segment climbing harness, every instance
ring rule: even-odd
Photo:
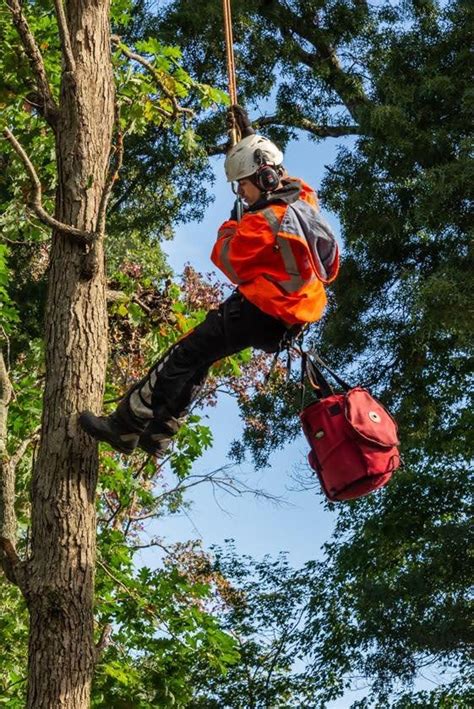
[[[264,385],[267,386],[273,373],[279,358],[283,351],[286,351],[286,381],[289,381],[291,374],[291,366],[292,362],[291,355],[292,351],[301,356],[303,341],[308,325],[306,324],[302,326],[295,326],[289,327],[283,336],[274,355],[272,362],[264,380]]]

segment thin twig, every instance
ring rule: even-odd
[[[191,475],[183,480],[178,482],[176,486],[162,493],[155,498],[149,512],[138,516],[130,516],[131,522],[141,522],[154,517],[162,501],[177,493],[181,493],[209,481],[214,488],[224,491],[234,497],[246,494],[251,494],[257,497],[263,498],[275,504],[283,504],[284,500],[281,497],[275,496],[261,489],[253,488],[242,481],[239,481],[230,476],[226,476],[226,471],[232,467],[232,465],[227,465],[203,475]]]
[[[163,544],[156,540],[152,540],[151,542],[144,544],[131,545],[129,548],[135,551],[144,549],[153,548],[159,548],[163,550],[167,555],[172,556],[172,552]]]
[[[153,312],[153,308],[151,308],[144,303],[135,295],[132,296],[132,301],[138,304],[147,314],[151,314]]]
[[[29,206],[41,222],[53,229],[79,240],[82,243],[91,243],[97,236],[93,233],[87,232],[65,224],[57,220],[45,211],[42,205],[42,193],[40,180],[31,161],[22,146],[8,128],[4,128],[3,133],[4,137],[9,141],[13,148],[24,164],[29,175],[33,191],[33,195],[29,202]]]
[[[142,301],[138,296],[134,295],[130,296],[122,291],[117,291],[108,289],[106,294],[108,302],[112,303],[119,302],[126,302],[129,298],[133,302],[139,305],[145,313],[150,314],[153,312],[153,308],[151,308]]]
[[[28,678],[26,676],[6,686],[5,690],[8,691],[15,686],[22,683],[26,682]]]
[[[17,449],[12,455],[9,460],[9,465],[14,471],[22,459],[25,454],[28,447],[39,439],[40,427],[38,427],[30,436],[23,440]]]
[[[135,479],[139,478],[147,466],[150,458],[152,456],[148,455],[137,471],[133,473],[133,475],[134,479]]]
[[[107,210],[114,185],[119,176],[119,172],[123,164],[124,146],[123,134],[120,125],[120,109],[117,103],[115,109],[115,122],[117,130],[116,142],[112,149],[111,162],[115,163],[110,169],[105,183],[98,212],[97,223],[96,232],[102,235],[105,230],[105,223]]]
[[[111,512],[111,516],[106,519],[104,518],[100,520],[105,526],[109,526],[113,522],[115,521],[117,517],[124,509],[124,507],[120,501],[118,505],[115,509],[111,505],[108,500],[107,503],[108,507]]]
[[[152,618],[159,626],[160,624],[164,627],[171,637],[185,647],[187,647],[185,643],[172,631],[168,624],[164,619],[159,617],[149,605],[144,605],[144,599],[135,590],[130,588],[113,574],[105,563],[101,560],[97,558],[97,565],[101,567],[104,572],[123,590],[128,596],[130,598],[136,602],[142,607],[145,614]]]
[[[13,390],[3,356],[3,352],[0,351],[0,565],[3,569],[7,578],[13,583],[17,583],[15,570],[18,560],[15,549],[15,543],[17,528],[17,521],[14,503],[15,499],[15,485],[14,470],[10,467],[6,445],[7,435],[7,426],[8,410]]]
[[[0,234],[0,240],[11,245],[18,246],[25,246],[31,248],[37,249],[38,246],[46,242],[42,241],[32,240],[34,241],[26,240],[14,240],[8,238],[2,234]]]
[[[162,79],[159,72],[155,69],[151,63],[147,61],[144,57],[134,52],[123,44],[119,36],[115,35],[111,35],[111,40],[127,58],[140,64],[149,72],[165,96],[169,99],[173,106],[173,112],[167,116],[175,116],[180,113],[185,113],[194,116],[194,110],[180,106],[174,94],[167,88]]]

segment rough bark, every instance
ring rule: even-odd
[[[82,244],[60,231],[52,235],[45,331],[46,345],[46,376],[41,442],[32,482],[32,535],[26,595],[31,618],[29,647],[28,706],[32,709],[67,707],[71,709],[88,708],[95,655],[93,640],[93,594],[95,555],[95,495],[98,463],[96,446],[77,427],[77,413],[86,408],[101,409],[107,352],[105,282],[102,240],[100,233],[92,245]],[[88,233],[95,230],[106,179],[114,119],[114,92],[110,53],[109,0],[70,0],[61,19],[62,40],[67,42],[68,59],[64,66],[56,132],[58,183],[55,218]]]

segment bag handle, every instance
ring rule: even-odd
[[[326,369],[343,390],[347,392],[354,388],[344,380],[331,369],[321,358],[314,350],[310,350],[308,354],[312,363],[313,367],[318,370],[319,374],[323,376],[318,366],[317,365]],[[314,362],[311,359],[312,355]]]
[[[313,389],[318,391],[319,398],[325,398],[334,394],[333,388],[307,352],[302,352],[302,382],[304,382],[305,374],[308,379],[310,384]]]
[[[314,350],[306,352],[301,349],[300,353],[302,360],[301,370],[302,408],[304,400],[304,379],[306,375],[313,389],[317,391],[318,399],[325,398],[335,394],[334,390],[332,386],[321,370],[321,366],[326,369],[341,388],[347,393],[352,387],[331,369],[319,356]]]

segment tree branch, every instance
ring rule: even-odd
[[[318,137],[323,138],[334,137],[334,138],[352,135],[359,135],[361,132],[360,126],[356,124],[326,125],[316,123],[310,119],[302,115],[298,115],[298,108],[295,106],[290,118],[277,114],[270,116],[262,116],[252,121],[255,128],[258,130],[267,126],[284,126],[290,128],[298,128]],[[225,154],[228,148],[228,142],[207,147],[206,151],[209,156],[213,156],[221,154]]]
[[[153,313],[153,309],[147,305],[135,294],[131,295],[131,296],[122,291],[117,291],[108,289],[106,293],[107,303],[125,302],[129,300],[139,305],[143,311],[149,315]]]
[[[94,233],[86,232],[69,225],[63,224],[46,212],[42,205],[42,192],[40,180],[31,161],[23,148],[8,128],[4,128],[3,133],[4,137],[9,141],[13,148],[24,164],[28,173],[32,187],[32,197],[28,204],[39,220],[48,227],[63,233],[80,241],[81,243],[86,244],[93,242],[97,236]]]
[[[18,33],[29,62],[42,103],[42,111],[46,119],[51,126],[55,128],[58,116],[58,108],[52,94],[45,68],[43,58],[23,12],[19,0],[6,0],[7,4],[12,15],[13,23]]]
[[[120,127],[120,109],[116,103],[116,116],[115,121],[117,129],[116,145],[112,147],[111,161],[114,160],[115,164],[110,166],[109,172],[104,187],[98,212],[96,232],[101,235],[105,233],[105,224],[108,205],[111,197],[114,185],[119,176],[119,173],[123,163],[124,147],[123,133]]]
[[[106,624],[102,629],[100,637],[95,647],[96,657],[96,663],[100,658],[100,657],[107,647],[110,645],[113,631],[113,628],[111,624]]]
[[[0,352],[0,538],[4,539],[9,542],[14,550],[14,543],[16,536],[17,521],[14,507],[15,491],[15,486],[14,471],[9,464],[9,460],[6,443],[7,437],[7,428],[8,408],[11,400],[13,389],[10,381],[2,352]]]
[[[19,461],[37,433],[24,441],[13,456],[9,458],[6,445],[8,408],[12,397],[13,390],[6,367],[3,355],[0,351],[0,565],[9,581],[24,590],[24,582],[23,565],[16,552],[15,547],[17,528],[17,521],[14,504],[15,500],[15,472]]]
[[[3,570],[7,579],[13,584],[23,589],[23,577],[21,573],[22,567],[22,563],[16,552],[15,547],[9,539],[0,536],[0,566]]]
[[[297,629],[306,611],[304,606],[300,611],[299,616],[291,628],[286,627],[282,630],[279,642],[277,644],[267,674],[265,685],[265,691],[268,692],[270,685],[270,681],[278,660],[287,642],[287,638],[292,636],[292,635]]]
[[[351,115],[356,120],[360,108],[370,104],[370,100],[364,90],[362,83],[357,77],[345,71],[334,48],[327,40],[327,34],[315,22],[314,10],[310,10],[307,16],[302,16],[295,13],[287,3],[279,2],[261,3],[261,14],[274,25],[288,41],[292,41],[294,54],[304,63],[320,75],[323,81],[340,96]],[[306,41],[316,49],[315,53],[308,52],[303,48],[301,40]],[[296,34],[300,40],[293,38],[292,33]]]
[[[111,35],[111,41],[127,58],[140,64],[149,72],[163,93],[171,102],[174,110],[170,113],[163,111],[169,118],[174,117],[181,113],[185,113],[194,116],[194,110],[180,106],[174,94],[167,88],[162,79],[159,72],[153,67],[153,65],[140,55],[132,51],[122,43],[120,37],[116,35]]]
[[[163,550],[167,555],[173,555],[169,548],[164,545],[158,540],[153,539],[148,543],[132,545],[131,544],[130,548],[135,551],[144,549],[155,548],[159,548]]]
[[[113,580],[122,591],[130,598],[142,606],[143,599],[134,589],[127,586],[127,585],[111,572],[107,565],[99,557],[97,560],[97,564],[109,578]],[[143,607],[143,612],[155,621],[159,628],[161,624],[172,638],[184,647],[188,647],[184,641],[180,639],[172,629],[167,621],[157,613],[155,607],[150,604]]]
[[[344,124],[331,126],[318,124],[302,115],[300,117],[296,111],[288,120],[279,115],[261,117],[255,120],[254,124],[257,129],[269,125],[279,125],[300,128],[316,136],[324,138],[329,137],[340,137],[348,135],[356,135],[360,133],[360,129],[359,125],[350,125]]]
[[[72,48],[71,40],[63,3],[63,0],[54,0],[55,9],[57,20],[60,39],[65,68],[67,72],[72,74],[75,72],[76,66]]]
[[[31,444],[39,440],[40,428],[37,428],[31,435],[23,440],[16,450],[11,456],[9,460],[9,464],[11,468],[15,471],[18,465],[24,456],[27,450]]]

